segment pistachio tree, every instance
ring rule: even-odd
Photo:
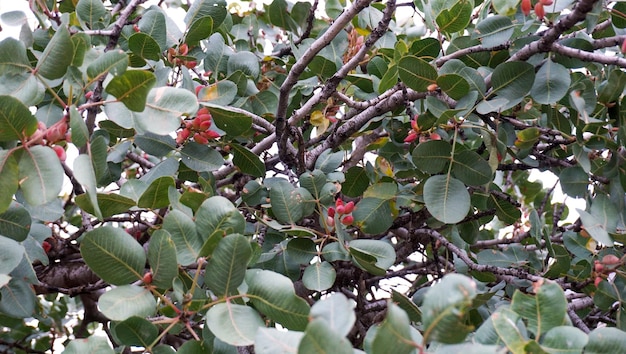
[[[626,353],[626,282],[624,248],[626,225],[626,112],[623,44],[626,37],[626,3],[607,0],[396,0],[227,2],[223,0],[37,0],[28,2],[31,11],[3,12],[0,17],[4,28],[19,28],[19,35],[0,41],[0,351],[16,353],[85,353],[144,352],[159,353]]]

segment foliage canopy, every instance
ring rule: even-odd
[[[626,3],[603,0],[504,0],[326,1],[302,2],[272,1],[264,5],[220,0],[164,1],[151,5],[142,0],[31,0],[36,26],[20,11],[1,13],[0,20],[7,26],[21,26],[19,38],[0,41],[0,333],[2,352],[39,353],[64,347],[66,353],[104,353],[142,351],[157,353],[466,353],[626,353],[626,282],[624,248],[626,225],[626,112],[623,43],[626,36]],[[554,197],[555,188],[528,179],[533,170],[557,175],[564,194],[587,202],[571,223],[565,219],[573,211]],[[172,19],[174,9],[183,9],[184,19]]]

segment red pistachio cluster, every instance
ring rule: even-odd
[[[542,21],[545,16],[545,10],[544,6],[549,6],[553,4],[554,0],[540,0],[535,4],[534,9],[536,16]],[[521,0],[521,10],[524,15],[528,16],[530,13],[532,7],[531,0]]]
[[[169,62],[177,66],[183,65],[189,69],[194,69],[197,65],[197,61],[193,60],[189,60],[186,58],[179,58],[184,57],[188,54],[189,49],[187,44],[183,43],[176,48],[169,48],[167,52],[167,58]]]
[[[194,119],[185,121],[185,127],[177,133],[177,137],[176,140],[177,144],[182,144],[188,140],[191,137],[196,143],[204,145],[208,144],[209,140],[215,139],[220,137],[219,133],[209,129],[212,124],[212,116],[206,107],[199,109],[195,118]]]
[[[341,223],[345,225],[353,225],[354,219],[351,214],[355,207],[354,202],[351,201],[345,204],[341,198],[336,200],[335,207],[328,207],[328,213],[327,224],[331,227],[335,227],[335,216],[337,213],[340,217]]]
[[[422,142],[430,140],[441,140],[441,136],[437,133],[433,132],[427,133],[422,132],[417,123],[418,115],[416,114],[411,121],[411,128],[412,128],[409,132],[407,136],[404,140],[405,143],[411,143],[415,141],[419,136],[419,142]]]
[[[66,153],[64,147],[56,144],[56,143],[64,141],[71,141],[71,137],[68,131],[68,126],[66,116],[59,121],[48,128],[43,122],[38,122],[38,127],[36,132],[29,138],[30,144],[49,145],[54,150],[58,157],[63,163],[66,159]]]
[[[611,254],[603,256],[602,260],[595,260],[594,263],[595,280],[594,283],[596,288],[604,278],[606,278],[609,273],[614,272],[616,268],[624,264],[623,260],[616,256]]]

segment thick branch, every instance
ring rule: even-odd
[[[292,66],[286,79],[281,86],[280,91],[278,107],[276,115],[276,133],[278,144],[279,155],[282,161],[290,165],[294,158],[293,147],[288,149],[288,136],[289,132],[286,128],[287,123],[286,116],[290,93],[300,76],[314,57],[334,39],[340,31],[344,30],[345,26],[360,12],[369,5],[372,0],[357,0],[354,5],[345,10],[333,23],[324,34],[319,37],[305,52],[301,58]]]

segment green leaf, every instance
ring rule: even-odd
[[[213,33],[213,21],[212,17],[208,16],[204,16],[197,19],[191,24],[188,29],[184,40],[186,44],[193,45],[198,43],[198,42],[207,38]]]
[[[18,242],[10,238],[6,237],[5,238],[3,233],[0,237],[0,274],[8,274],[12,272],[20,263],[24,255],[25,251],[24,247]]]
[[[597,328],[588,334],[589,341],[585,347],[584,352],[586,354],[620,353],[626,352],[626,333],[616,328],[606,327]]]
[[[391,300],[407,313],[411,322],[421,322],[421,311],[415,303],[405,295],[397,291],[392,289],[391,294],[392,295]]]
[[[13,202],[7,210],[0,214],[0,235],[4,236],[19,242],[24,241],[30,232],[32,220],[30,214],[23,206],[16,202]]]
[[[617,28],[626,28],[626,4],[618,2],[614,5],[610,11],[612,24]]]
[[[203,241],[197,233],[195,223],[191,218],[181,211],[177,210],[173,210],[168,213],[163,222],[163,229],[169,232],[175,246],[177,258],[177,260],[182,266],[186,266],[195,262],[203,245]]]
[[[355,303],[350,300],[344,295],[340,293],[334,293],[322,299],[314,304],[311,309],[310,316],[313,319],[323,319],[327,324],[327,326],[340,336],[343,337],[348,335],[352,329],[356,320],[356,316],[354,311]]]
[[[315,165],[315,169],[318,169],[327,174],[329,174],[333,172],[340,166],[343,161],[345,154],[341,151],[333,152],[330,148],[322,152],[316,161]]]
[[[97,189],[96,191],[97,184],[96,177],[91,159],[88,155],[81,154],[74,160],[73,171],[77,182],[84,186],[88,198],[95,216],[102,221],[103,217],[97,199]]]
[[[308,290],[323,291],[329,289],[334,284],[336,276],[336,272],[333,266],[329,263],[324,261],[325,262],[317,262],[307,266],[303,274],[302,279],[304,285]]]
[[[396,256],[394,248],[389,243],[379,240],[358,239],[349,242],[348,246],[348,250],[357,265],[369,272],[376,275],[381,275],[385,274],[387,269],[395,263]],[[373,263],[371,260],[373,257]]]
[[[64,26],[60,26],[48,44],[39,58],[36,70],[38,74],[48,79],[57,79],[64,76],[73,59],[73,55],[67,55],[74,52],[74,47],[68,29]]]
[[[159,209],[169,205],[168,189],[175,186],[175,181],[173,177],[169,176],[163,176],[154,180],[142,194],[138,201],[138,206],[142,208],[154,209]]]
[[[472,328],[464,323],[463,319],[471,308],[473,299],[476,297],[476,283],[471,279],[465,276],[458,274],[449,274],[443,277],[441,282],[431,287],[426,293],[421,307],[424,330],[423,334],[425,342],[437,341],[444,343],[457,343],[463,341]]]
[[[218,304],[210,308],[205,317],[206,323],[211,331],[216,337],[225,342],[235,346],[245,346],[254,344],[254,339],[259,329],[265,327],[264,321],[258,313],[251,307],[235,304],[229,301]]]
[[[413,42],[409,51],[411,53],[418,58],[428,61],[432,61],[439,56],[442,48],[440,43],[437,39],[433,38],[424,38]]]
[[[260,72],[259,59],[254,53],[250,52],[242,51],[243,52],[238,52],[228,57],[227,69],[228,75],[230,75],[238,70],[242,71],[245,75],[249,76],[255,79],[259,76]]]
[[[570,87],[571,81],[569,70],[562,65],[554,62],[551,60],[547,60],[540,68],[536,75],[535,81],[530,92],[535,102],[542,104],[553,104],[565,97]]]
[[[89,80],[94,80],[104,74],[109,73],[116,75],[120,75],[125,72],[129,64],[129,59],[127,54],[121,50],[112,50],[97,56],[98,57],[92,62],[91,62],[87,68],[87,73]]]
[[[102,18],[107,14],[107,10],[103,4],[100,0],[79,0],[76,6],[76,14],[79,20],[88,24],[89,24],[89,28],[95,28],[94,25]]]
[[[249,270],[246,275],[246,282],[248,285],[248,296],[253,304],[259,311],[286,328],[292,330],[302,330],[308,325],[309,306],[305,300],[297,296],[294,289],[293,284],[289,278],[275,272],[264,270]]]
[[[108,193],[107,194],[101,193],[97,193],[97,203],[100,208],[103,218],[105,218],[125,212],[137,204],[134,200],[118,194]],[[86,212],[95,215],[95,212],[92,204],[87,194],[83,194],[76,197],[76,204]]]
[[[426,91],[428,86],[431,84],[436,83],[437,77],[437,72],[435,68],[427,62],[414,56],[403,56],[398,65],[398,73],[401,80],[410,88],[416,91]]]
[[[359,196],[366,190],[369,185],[369,178],[366,173],[365,169],[359,166],[354,166],[349,168],[345,175],[345,181],[342,185],[341,191],[345,195],[349,197],[355,197]]]
[[[7,210],[11,204],[13,197],[19,186],[19,180],[18,163],[14,155],[9,150],[0,150],[0,190],[4,191],[0,195],[0,213],[1,213]]]
[[[17,318],[26,318],[34,316],[36,297],[31,285],[24,281],[19,279],[13,278],[5,285],[0,288],[0,297],[3,301],[0,301],[0,313],[4,314],[10,317]]]
[[[132,346],[141,346],[147,348],[157,339],[159,332],[158,328],[145,318],[134,316],[116,324],[113,328],[115,336],[119,340],[121,344]]]
[[[412,156],[413,162],[417,168],[426,173],[434,174],[441,173],[451,159],[452,153],[452,147],[448,142],[441,140],[431,140],[419,144],[412,152]]]
[[[146,12],[142,14],[141,18],[137,24],[140,30],[140,32],[148,35],[156,42],[159,48],[159,53],[167,49],[168,45],[167,30],[168,25],[163,11],[160,9],[149,8]]]
[[[392,224],[394,219],[391,207],[391,202],[387,199],[374,198],[370,197],[366,197],[359,201],[353,213],[354,220],[364,233],[371,234],[376,234],[386,231]]]
[[[546,333],[541,342],[541,345],[544,350],[550,353],[560,353],[569,354],[582,353],[583,349],[588,344],[588,335],[576,327],[568,326],[559,326],[551,329]]]
[[[527,327],[531,332],[535,334],[535,338],[538,339],[552,328],[565,324],[566,313],[567,309],[567,301],[561,288],[557,283],[550,282],[544,284],[539,287],[534,296],[525,294],[517,290],[513,296],[511,305],[511,309],[517,313],[526,320]]]
[[[252,118],[247,115],[243,114],[238,111],[230,110],[226,107],[221,107],[205,103],[203,103],[209,110],[217,127],[223,130],[228,134],[232,136],[240,136],[251,128],[252,124]]]
[[[156,76],[152,73],[148,71],[138,70],[131,70],[113,78],[106,87],[106,91],[114,96],[126,106],[130,110],[138,112],[145,111],[147,95],[156,82]]]
[[[175,149],[176,145],[175,140],[171,136],[167,135],[158,135],[151,133],[145,133],[147,134],[139,135],[135,136],[134,143],[136,145],[147,153],[154,156],[161,157],[165,156]]]
[[[181,161],[188,167],[197,172],[205,172],[214,171],[220,168],[224,164],[224,160],[220,153],[218,152],[212,147],[205,145],[201,145],[194,142],[191,142],[186,144],[184,148],[180,152],[182,157]]]
[[[533,85],[535,77],[534,66],[526,62],[514,61],[516,62],[508,62],[498,65],[492,74],[492,86],[491,97],[496,95],[509,101],[505,107],[509,108],[520,102],[529,92]]]
[[[199,101],[204,103],[211,104],[217,106],[226,106],[232,102],[236,98],[237,94],[237,85],[231,81],[220,81],[212,85],[201,88],[197,95]]]
[[[377,354],[388,353],[391,347],[395,354],[413,354],[418,343],[414,343],[410,331],[410,324],[408,316],[405,312],[392,302],[388,302],[387,311],[385,319],[377,330],[371,344],[371,354]]]
[[[152,284],[161,289],[169,289],[172,285],[173,279],[178,275],[177,256],[175,244],[170,235],[166,230],[162,229],[156,231],[151,235],[149,244],[147,257],[152,271]]]
[[[139,134],[150,132],[159,135],[166,135],[171,133],[180,127],[180,116],[184,114],[196,113],[198,106],[196,95],[185,89],[166,86],[151,89],[148,94],[145,109],[141,112],[134,112],[130,110],[123,104],[119,102],[111,103],[105,105],[104,110],[108,117],[117,124],[124,128],[135,128]]]
[[[103,354],[115,354],[115,352],[110,346],[106,337],[107,336],[101,336],[93,335],[85,339],[75,339],[69,342],[63,353],[66,354],[82,354],[86,353]]]
[[[146,33],[139,32],[135,33],[128,38],[128,45],[130,50],[136,55],[142,58],[155,61],[160,59],[161,55],[161,50],[157,41]]]
[[[470,87],[469,83],[460,75],[454,74],[446,74],[438,76],[436,82],[439,87],[449,96],[454,99],[458,100],[462,98],[469,93]]]
[[[296,188],[287,181],[283,179],[279,179],[270,187],[269,195],[273,213],[280,222],[295,225],[304,215],[303,202],[304,198],[300,190]]]
[[[287,2],[284,0],[278,0],[270,2],[267,10],[270,23],[283,29],[288,30],[295,31],[298,26],[290,15]]]
[[[319,319],[315,319],[308,324],[308,325],[298,347],[298,353],[317,353],[322,354],[331,353],[336,354],[353,354],[354,351],[350,342],[345,338],[340,336],[329,327],[326,321]]]
[[[146,260],[145,252],[142,246],[137,243],[133,237],[121,229],[109,226],[105,226],[93,230],[87,233],[82,240],[80,250],[86,264],[101,278],[105,281],[114,285],[123,285],[137,280],[142,279]]]
[[[588,190],[589,182],[589,175],[579,166],[576,166],[563,169],[559,176],[560,183],[564,193],[572,197],[583,197],[587,194]]]
[[[487,18],[477,23],[475,31],[472,34],[472,39],[479,39],[485,48],[495,47],[503,44],[510,39],[515,30],[515,26],[509,17],[500,15],[496,15]]]
[[[98,306],[101,312],[110,319],[116,321],[123,321],[133,316],[144,317],[153,315],[155,313],[157,304],[155,299],[151,292],[145,288],[134,285],[123,285],[114,288],[101,295],[98,301]]]
[[[223,236],[235,233],[242,234],[245,232],[245,219],[231,201],[221,196],[213,196],[204,201],[196,213],[195,220],[198,232],[203,240],[206,240],[215,234],[220,236],[220,240]]]
[[[515,312],[508,308],[503,306],[504,307],[499,308],[492,314],[491,318],[493,321],[493,328],[501,341],[505,343],[506,347],[514,354],[518,354],[526,353],[525,348],[528,340],[517,324],[519,320],[519,315]]]
[[[431,215],[440,221],[449,224],[454,224],[463,220],[469,211],[471,206],[470,196],[464,184],[455,178],[443,175],[436,175],[429,178],[424,185],[424,201]]]
[[[21,151],[18,160],[20,187],[23,193],[25,200],[31,205],[35,206],[45,204],[55,199],[61,191],[63,181],[64,173],[59,160],[56,154],[50,147],[37,145],[25,150]]]
[[[277,330],[276,328],[260,328],[257,332],[254,348],[256,354],[292,354],[297,353],[298,346],[303,335],[303,332]]]
[[[488,162],[475,152],[470,150],[464,150],[454,154],[454,159],[452,169],[453,175],[467,185],[482,185],[491,182],[493,173]]]
[[[575,209],[579,214],[584,228],[594,240],[606,246],[611,247],[614,245],[614,241],[607,231],[606,226],[603,222],[587,212],[581,209]]]
[[[226,4],[226,0],[198,0],[193,2],[192,6],[188,10],[184,19],[185,23],[188,26],[198,19],[209,15],[213,20],[214,29],[220,26],[226,17],[227,13]]]
[[[75,105],[71,105],[69,109],[71,135],[72,139],[72,143],[78,147],[82,147],[86,144],[89,139],[87,126],[80,115]]]
[[[231,150],[233,153],[233,164],[242,172],[250,175],[254,177],[261,177],[265,176],[266,171],[264,162],[260,158],[259,156],[255,154],[243,145],[237,144],[230,144]]]
[[[0,141],[4,141],[19,140],[26,137],[30,137],[37,129],[37,120],[26,106],[19,100],[11,96],[0,96]]]
[[[231,234],[222,239],[217,246],[206,267],[205,276],[205,282],[210,290],[218,297],[233,295],[237,295],[237,288],[241,285],[244,280],[248,263],[252,256],[252,251],[248,238],[238,234]]]
[[[471,18],[473,7],[472,1],[466,0],[461,0],[454,3],[454,5],[449,9],[445,9],[438,14],[436,18],[436,22],[441,32],[451,34],[465,30],[469,23]]]
[[[19,41],[16,39],[10,37],[0,41],[0,74],[19,74],[31,69],[30,62],[27,55],[26,49],[23,42]]]

